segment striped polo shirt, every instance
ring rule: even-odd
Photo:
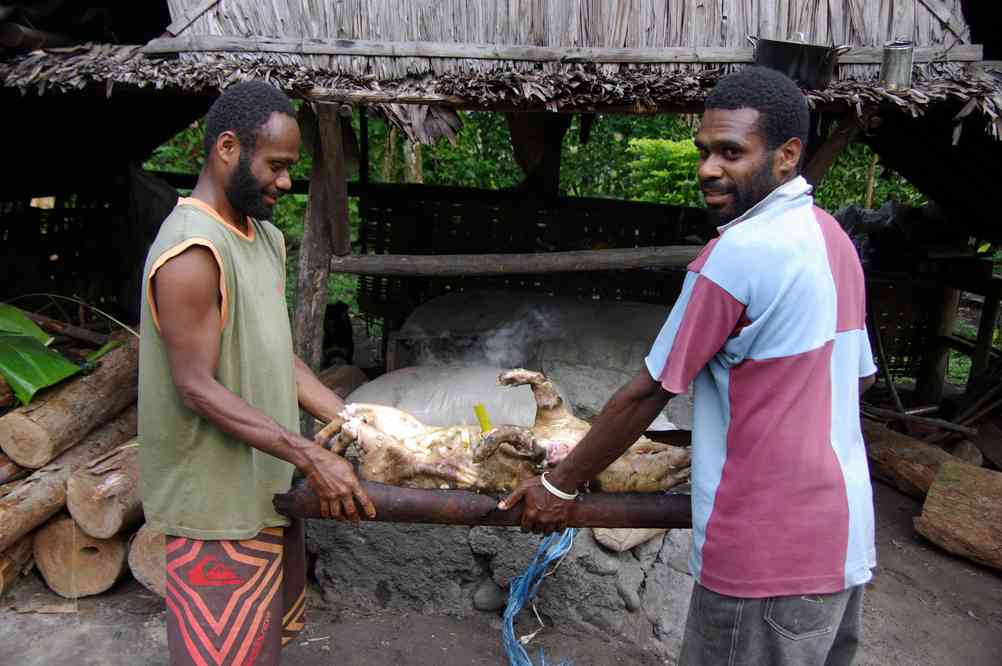
[[[833,217],[814,206],[810,185],[801,176],[779,187],[743,215],[723,227],[689,267],[682,291],[646,359],[649,372],[668,392],[685,393],[694,382],[692,479],[693,547],[690,569],[701,585],[724,595],[749,598],[835,592],[869,581],[875,562],[874,523],[871,485],[860,426],[858,379],[876,372],[865,326],[865,294],[863,273],[854,246]]]

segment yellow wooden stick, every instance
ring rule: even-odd
[[[474,410],[480,425],[482,432],[487,432],[492,428],[489,416],[484,405],[480,403],[474,405]]]

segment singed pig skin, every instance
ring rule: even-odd
[[[393,485],[417,488],[459,488],[491,493],[508,493],[521,482],[558,463],[591,429],[588,423],[573,416],[551,382],[541,373],[515,368],[498,377],[501,384],[510,386],[530,384],[537,404],[535,421],[531,428],[505,425],[482,434],[476,426],[427,426],[408,413],[390,407],[367,404],[353,404],[346,407],[334,450],[341,452],[353,441],[359,454],[362,478]],[[687,448],[656,442],[642,437],[592,482],[592,488],[608,492],[644,491],[664,491],[688,479],[690,456]],[[689,432],[679,431],[679,444],[687,444]]]

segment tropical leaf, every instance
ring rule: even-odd
[[[45,346],[35,337],[23,334],[0,332],[0,374],[5,378],[15,395],[22,404],[28,404],[37,391],[57,383],[79,372],[81,368]]]
[[[31,320],[26,315],[22,310],[12,305],[0,303],[0,332],[27,335],[39,341],[44,346],[48,346],[54,339],[46,333]]]

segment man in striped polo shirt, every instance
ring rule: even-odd
[[[588,435],[557,468],[524,484],[502,503],[505,508],[525,499],[524,527],[541,533],[563,528],[571,494],[618,456],[643,432],[672,396],[694,387],[692,507],[694,544],[689,564],[695,580],[680,662],[684,664],[846,664],[852,662],[859,640],[863,588],[875,564],[872,493],[859,419],[859,396],[871,384],[876,370],[866,332],[864,277],[854,246],[832,217],[813,205],[812,187],[798,174],[810,123],[806,99],[793,82],[780,73],[760,68],[747,68],[722,80],[707,98],[703,120],[695,139],[700,155],[698,175],[707,206],[719,223],[719,234],[689,266],[683,289],[638,375],[611,398]]]

